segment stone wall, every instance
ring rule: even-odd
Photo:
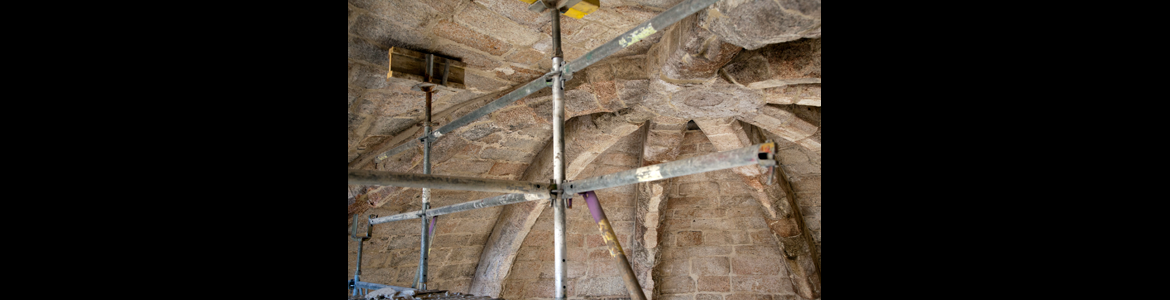
[[[572,208],[566,210],[567,286],[567,296],[572,299],[603,297],[624,298],[628,296],[617,262],[610,256],[598,229],[583,198],[575,194]],[[522,244],[499,297],[507,299],[550,299],[555,297],[554,249],[552,209],[545,209]],[[631,249],[631,238],[633,234],[634,194],[633,184],[595,191],[599,200],[629,260],[634,261],[630,254],[638,249]],[[642,144],[645,137],[640,130],[623,138],[596,158],[577,178],[586,178],[618,172],[638,167],[638,158],[641,154]]]
[[[818,261],[821,250],[821,153],[812,150],[764,131],[765,136],[777,142],[777,158],[795,196],[795,201],[799,208],[805,224],[815,242]],[[795,116],[812,124],[818,128],[813,137],[819,142],[820,138],[820,107],[792,105],[779,106],[786,111],[791,111]]]
[[[432,289],[442,289],[454,292],[466,293],[483,247],[500,208],[492,207],[439,216],[428,260],[428,287]],[[375,224],[370,238],[363,244],[361,281],[407,287],[411,287],[416,275],[419,257],[421,221],[417,219]],[[480,199],[501,194],[460,191],[432,190],[432,208]],[[367,210],[359,220],[364,222],[366,214],[386,216],[420,209],[420,199],[409,196],[409,202],[392,202],[380,207]],[[358,242],[350,240],[349,245],[349,262],[348,277],[353,278]],[[365,225],[359,223],[359,230]]]
[[[675,178],[667,187],[668,197],[660,242],[661,258],[653,273],[659,299],[679,300],[796,299],[775,238],[765,222],[758,202],[749,193],[741,178],[730,169]],[[693,130],[685,133],[678,159],[714,152],[714,147],[701,131]]]

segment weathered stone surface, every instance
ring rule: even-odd
[[[374,67],[363,64],[356,64],[351,72],[349,80],[349,84],[355,87],[370,89],[380,89],[387,86],[385,75],[388,71],[388,67],[384,68]]]
[[[387,54],[388,48],[384,49],[378,46],[371,44],[356,36],[351,35],[349,38],[348,52],[349,58],[380,66],[389,66],[389,63]]]
[[[697,280],[697,291],[702,292],[730,292],[729,276],[700,276]]]
[[[624,32],[632,28],[642,22],[631,19],[625,15],[620,13],[616,10],[611,8],[600,9],[583,17],[582,20],[596,22],[599,24],[603,24],[611,28],[618,29]]]
[[[757,49],[766,45],[785,42],[803,38],[813,38],[820,37],[820,0],[781,1],[786,5],[796,7],[782,7],[776,2],[768,0],[746,0],[744,1],[720,1],[698,14],[700,26],[708,29],[726,42],[740,46],[748,50]],[[804,6],[803,12],[799,9]]]
[[[469,90],[480,92],[492,92],[504,90],[509,86],[509,82],[478,75],[474,73],[469,72],[465,74],[465,83]]]
[[[710,17],[704,15],[690,28],[658,32],[585,70],[579,70],[566,87],[570,121],[566,129],[569,178],[585,178],[755,143],[758,133],[778,141],[779,172],[788,176],[792,191],[773,191],[759,182],[759,168],[736,168],[597,192],[645,292],[661,300],[775,300],[795,298],[795,293],[819,293],[818,256],[808,259],[820,249],[820,197],[819,106],[819,82],[760,88],[776,73],[819,79],[819,56],[773,53],[753,58],[763,67],[753,82],[742,63],[719,69],[734,71],[698,78],[662,77],[668,59],[649,54],[649,48],[670,46],[680,53],[670,74],[705,75],[733,46],[708,32],[706,40],[692,37]],[[390,2],[351,1],[350,26],[350,164],[418,136],[422,93],[408,91],[411,84],[373,81],[384,76],[384,50],[394,43],[463,60],[469,64],[467,92],[436,93],[434,107],[443,114],[433,119],[442,125],[503,95],[507,89],[548,70],[548,14],[529,13],[518,0],[438,0],[406,4],[423,6],[418,15],[395,20],[384,16],[409,12],[384,10]],[[431,285],[449,290],[484,291],[476,294],[513,299],[552,297],[551,217],[535,202],[450,214],[441,219],[431,261]],[[551,154],[547,154],[551,115],[551,94],[548,88],[440,139],[432,161],[435,173],[542,182],[551,176]],[[619,298],[629,297],[586,209],[568,210],[570,297]],[[366,241],[363,280],[410,286],[418,259],[418,222],[375,227],[375,235],[386,239]],[[619,27],[651,18],[663,9],[639,5],[659,0],[618,1],[583,20],[565,20],[565,53],[569,61],[625,30]],[[380,187],[350,192],[350,216],[373,205],[372,212],[387,215],[419,209],[419,189]],[[421,148],[416,147],[378,164],[360,164],[351,167],[421,173]],[[534,44],[523,45],[505,36],[508,30],[486,31],[467,15],[483,8],[497,15],[486,20],[529,31]],[[432,204],[448,205],[496,195],[487,193],[446,194],[433,192]],[[786,12],[819,17],[819,6],[810,1],[777,1]],[[758,55],[774,47],[793,47],[804,40],[756,49]],[[704,131],[684,134],[691,119]],[[753,1],[741,0],[719,5],[737,8]],[[351,243],[351,273],[356,244]],[[637,129],[648,120],[653,120],[645,131]],[[655,69],[646,62],[662,58]],[[623,142],[638,133],[635,144]],[[790,261],[784,251],[798,256]]]
[[[445,15],[449,15],[454,14],[457,8],[461,5],[467,3],[472,2],[468,0],[431,0],[427,1],[420,1],[432,7],[441,14]]]
[[[722,300],[724,299],[722,295],[718,294],[696,294],[695,296],[695,300]],[[762,300],[770,300],[768,299],[759,299]]]
[[[511,81],[515,83],[522,84],[529,82],[544,74],[544,72],[522,68],[517,66],[506,66],[501,68],[497,68],[495,72],[496,76],[499,78]]]
[[[806,39],[768,46],[760,49],[743,52],[721,69],[722,73],[735,84],[749,88],[756,89],[779,87],[792,84],[817,84],[819,100],[820,66],[820,38],[816,39]]]
[[[759,113],[752,115],[750,118],[740,119],[746,122],[750,123],[790,141],[797,142],[807,138],[817,131],[818,128],[807,122],[795,117],[792,113],[772,106],[763,106],[758,109]],[[819,151],[819,143],[817,143],[815,148],[810,148],[810,150]]]
[[[681,232],[678,232],[676,236],[677,246],[687,246],[702,245],[703,238],[702,237],[702,232],[698,231],[685,231]]]
[[[385,18],[409,27],[417,28],[425,26],[429,20],[434,18],[438,15],[438,11],[430,6],[428,6],[421,1],[401,0],[380,0],[378,1],[368,1],[370,4],[364,7],[370,12]],[[354,1],[357,3],[362,3],[367,1]]]
[[[821,106],[821,92],[820,83],[814,84],[795,84],[771,88],[766,88],[762,90],[764,94],[766,102],[776,104],[794,104],[810,106]]]
[[[442,55],[459,58],[462,62],[466,63],[468,68],[472,68],[484,71],[490,71],[502,65],[498,60],[475,51],[461,44],[448,42],[437,43],[435,52]],[[465,72],[465,84],[469,86],[468,79],[475,73],[471,72]]]
[[[597,103],[597,101],[589,86],[583,86],[582,89],[565,91],[564,95],[565,99],[565,113],[566,118],[587,114],[602,112],[606,110]]]
[[[681,0],[624,0],[623,3],[642,5],[644,10],[663,10],[668,9],[683,1]]]
[[[682,84],[686,85],[702,83],[715,76],[720,67],[732,59],[742,48],[738,46],[722,42],[718,37],[701,27],[695,26],[699,15],[693,15],[683,19],[665,31],[662,41],[652,46],[647,55],[647,67],[652,78],[659,78],[674,84]]]
[[[782,277],[777,276],[742,275],[744,276],[731,276],[731,292],[736,293],[742,292],[753,293],[786,294],[793,294],[792,285],[783,282]]]
[[[613,73],[616,79],[633,80],[648,79],[650,78],[645,67],[646,56],[640,55],[635,56],[625,57],[619,59],[615,59],[613,63],[609,64],[612,66]]]
[[[628,296],[628,293],[624,284],[624,282],[620,276],[608,276],[610,277],[590,278],[584,279],[579,283],[580,287],[577,296]]]
[[[641,104],[646,97],[649,87],[649,80],[616,80],[615,84],[620,101],[628,106],[633,106],[639,104]]]
[[[764,102],[759,92],[742,88],[728,84],[716,83],[709,88],[703,87],[693,87],[674,94],[669,101],[669,105],[675,109],[671,110],[659,109],[658,113],[685,119],[708,118],[720,118],[754,114],[759,107],[763,106]],[[648,103],[663,99],[647,99]]]
[[[505,58],[510,62],[536,67],[540,61],[547,59],[551,59],[543,53],[530,49],[518,49],[510,55]]]
[[[693,278],[686,276],[671,276],[662,278],[660,282],[661,292],[665,294],[690,293],[695,292],[695,284]]]
[[[438,36],[449,39],[467,46],[498,56],[508,52],[512,47],[511,45],[492,37],[476,32],[461,25],[445,20],[440,20],[432,30]]]
[[[472,3],[465,6],[460,13],[454,16],[455,21],[484,34],[504,40],[514,45],[523,46],[531,45],[539,39],[539,35],[531,29],[516,23],[509,19],[477,3]]]
[[[726,300],[774,300],[770,295],[763,294],[765,295],[757,294],[748,294],[739,293],[727,295]],[[782,300],[780,299],[774,299],[777,300]]]
[[[364,14],[357,17],[352,27],[351,33],[362,36],[387,49],[390,47],[402,47],[413,50],[420,51],[424,51],[430,47],[430,39],[415,28],[400,25],[369,14]]]
[[[530,11],[527,8],[529,4],[514,0],[482,0],[474,2],[480,3],[510,20],[530,28],[535,29],[550,21],[548,14],[542,14]]]
[[[701,257],[692,259],[692,267],[694,274],[706,276],[724,276],[729,274],[730,268],[727,257]]]

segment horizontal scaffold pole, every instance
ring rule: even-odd
[[[348,184],[355,185],[373,185],[407,187],[475,191],[510,193],[546,194],[550,191],[547,184],[496,179],[434,175],[366,170],[359,170],[349,169],[348,174]]]
[[[564,76],[562,77],[565,81],[572,79],[572,73],[579,71],[653,34],[662,30],[688,16],[713,4],[719,0],[686,0],[672,7],[606,43],[590,51],[563,67]],[[497,110],[507,106],[522,98],[552,85],[548,80],[555,71],[551,71],[513,91],[469,113],[446,124],[423,136],[419,140],[428,138],[435,139],[449,133]],[[407,142],[380,154],[375,158],[375,162],[380,162],[412,147],[416,144]]]
[[[570,197],[574,194],[620,186],[683,176],[750,165],[760,165],[769,166],[775,164],[774,155],[774,143],[762,143],[738,149],[708,154],[701,156],[614,173],[602,176],[589,178],[567,183],[565,187],[565,197]]]
[[[550,193],[546,192],[539,194],[510,194],[493,197],[431,209],[425,210],[425,217],[430,217],[482,208],[511,204],[530,201],[550,199]],[[371,225],[395,221],[420,218],[424,217],[424,212],[420,210],[383,217],[370,219],[369,222]]]

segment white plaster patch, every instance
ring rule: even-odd
[[[504,67],[499,67],[494,69],[494,71],[498,71],[502,72],[507,75],[511,75],[516,72],[508,66],[502,66]]]
[[[636,175],[638,182],[645,182],[657,180],[663,178],[663,176],[660,172],[660,167],[656,165],[652,165],[647,167],[646,171],[642,172],[638,172]]]

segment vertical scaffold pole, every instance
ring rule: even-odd
[[[364,240],[368,239],[371,235],[370,232],[373,224],[369,224],[369,220],[377,216],[372,214],[367,217],[367,226],[365,236],[357,236],[358,218],[359,218],[356,214],[354,217],[353,224],[353,228],[351,232],[351,238],[359,242],[357,252],[357,261],[356,259],[354,278],[350,281],[355,284],[360,281],[361,265],[361,260]],[[355,285],[352,296],[357,296],[360,290]]]
[[[418,269],[417,281],[415,287],[421,290],[427,290],[427,263],[430,243],[429,225],[430,218],[421,218],[420,251],[420,259]],[[424,134],[429,134],[432,129],[431,118],[432,86],[423,86],[422,89],[426,93],[425,106],[425,111]],[[423,172],[428,175],[431,173],[430,157],[431,143],[431,139],[424,139],[424,149]],[[430,84],[433,67],[433,54],[426,54],[426,71],[424,79],[426,84]],[[422,188],[422,213],[429,209],[430,188]]]
[[[622,271],[623,278],[629,293],[632,300],[646,300],[644,293],[631,267],[603,210],[599,203],[595,193],[592,190],[587,192],[580,193],[585,199],[591,214],[596,223],[599,227],[600,232],[611,256],[615,258]]]
[[[553,147],[553,181],[562,191],[564,190],[565,172],[564,115],[564,96],[562,76],[559,72],[551,76],[552,84],[552,94],[553,110],[552,117],[553,135],[552,139]],[[565,200],[558,194],[553,197],[554,215],[554,249],[555,282],[556,286],[555,295],[557,300],[566,300],[566,252],[565,236],[566,232],[565,223]],[[562,71],[563,54],[561,48],[561,36],[559,16],[559,11],[555,6],[556,0],[550,0],[545,4],[550,7],[552,41],[555,49],[552,59],[552,72]]]

